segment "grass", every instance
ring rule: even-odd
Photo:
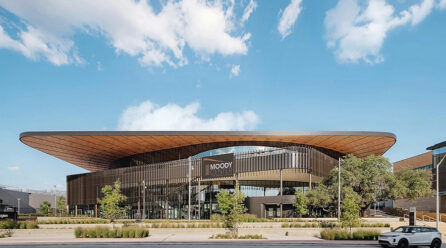
[[[76,238],[144,238],[149,236],[149,232],[146,228],[138,227],[125,227],[116,229],[112,229],[104,227],[87,228],[77,227],[74,232]]]
[[[380,231],[372,230],[358,230],[351,233],[348,230],[344,229],[325,229],[320,232],[320,234],[321,238],[327,240],[377,240],[381,232]]]
[[[283,228],[339,228],[343,226],[339,223],[333,222],[322,221],[320,222],[294,222],[284,223],[280,226]],[[376,228],[381,227],[390,227],[390,223],[362,223],[356,227]]]

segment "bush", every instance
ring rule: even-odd
[[[12,229],[16,228],[17,223],[13,220],[6,220],[4,221],[0,221],[0,229]]]
[[[25,223],[25,228],[28,229],[38,229],[38,223],[35,221],[28,221],[26,222]]]
[[[74,233],[76,238],[81,238],[82,236],[83,231],[82,228],[78,227],[79,228],[76,228]]]

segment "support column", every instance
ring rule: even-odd
[[[280,169],[280,199],[281,197],[280,202],[280,216],[282,219],[283,215],[283,202],[282,204],[283,200],[283,171],[284,170]]]
[[[93,205],[95,206],[94,213],[95,218],[98,218],[98,204]]]
[[[168,208],[169,210],[168,201],[168,180],[166,180],[165,191],[165,219],[168,219]]]
[[[76,204],[75,207],[75,215],[77,218],[78,213],[77,215],[78,210],[77,212],[78,209]]]
[[[311,168],[309,171],[309,189],[311,192],[312,188],[312,179]]]

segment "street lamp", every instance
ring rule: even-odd
[[[20,202],[21,198],[17,198],[18,202],[18,209],[17,207],[18,211],[18,214],[20,214]]]
[[[338,221],[340,221],[341,215],[341,184],[341,173],[340,175],[341,167],[341,158],[339,158],[338,161]]]

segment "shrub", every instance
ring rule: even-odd
[[[247,235],[239,236],[238,239],[266,239],[260,234],[257,234],[253,235]]]
[[[234,236],[228,233],[224,233],[226,234],[217,234],[210,237],[212,239],[265,239],[262,235],[258,234],[252,235],[248,235]]]
[[[25,228],[28,229],[38,229],[38,223],[35,221],[27,221],[25,224]]]
[[[96,230],[91,228],[89,229],[88,230],[88,237],[91,238],[96,238],[97,237],[96,234]]]
[[[117,234],[117,230],[116,229],[112,229],[114,230],[110,230],[108,233],[108,236],[111,238],[119,238],[119,236]]]
[[[0,221],[0,229],[12,229],[16,228],[17,223],[13,220],[7,220],[5,221]]]
[[[78,227],[79,228],[76,228],[74,233],[76,238],[80,238],[81,237],[83,232],[82,228]]]
[[[123,229],[122,232],[122,237],[125,238],[129,238],[129,230],[127,229]]]

